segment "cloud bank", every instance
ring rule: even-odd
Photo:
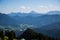
[[[30,7],[22,6],[20,8],[20,12],[24,12],[27,13],[31,11],[34,11],[38,13],[46,13],[50,11],[60,11],[60,7],[59,6],[55,6],[51,5],[49,6],[41,6],[34,8],[34,9]]]
[[[39,6],[34,8],[26,6],[20,6],[20,7],[16,9],[12,8],[11,9],[7,8],[9,9],[7,10],[0,11],[0,12],[5,13],[15,12],[28,13],[32,11],[34,11],[38,13],[43,13],[44,14],[50,11],[60,11],[60,6],[56,6],[51,5],[47,6]]]

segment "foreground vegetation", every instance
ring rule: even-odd
[[[28,28],[28,29],[24,31],[21,35],[17,36],[16,36],[15,32],[11,30],[12,31],[6,30],[5,32],[2,30],[0,30],[0,40],[60,40],[60,39],[54,38],[49,37],[44,35],[40,33],[37,33],[33,30]]]

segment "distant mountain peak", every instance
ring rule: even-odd
[[[29,13],[36,13],[38,12],[32,11]]]
[[[60,11],[50,11],[46,14],[52,15],[56,14],[60,14]]]

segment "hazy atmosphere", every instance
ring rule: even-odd
[[[49,11],[56,11],[54,10],[60,11],[60,0],[0,0],[0,12],[3,13],[18,12],[22,12],[27,13],[31,11],[34,11],[40,13],[45,13]]]
[[[0,0],[0,40],[60,40],[60,0]]]

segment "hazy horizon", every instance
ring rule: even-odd
[[[28,13],[32,11],[34,11],[38,13],[46,13],[50,11],[60,11],[60,0],[0,0],[0,12],[3,13],[18,12],[21,12]]]

